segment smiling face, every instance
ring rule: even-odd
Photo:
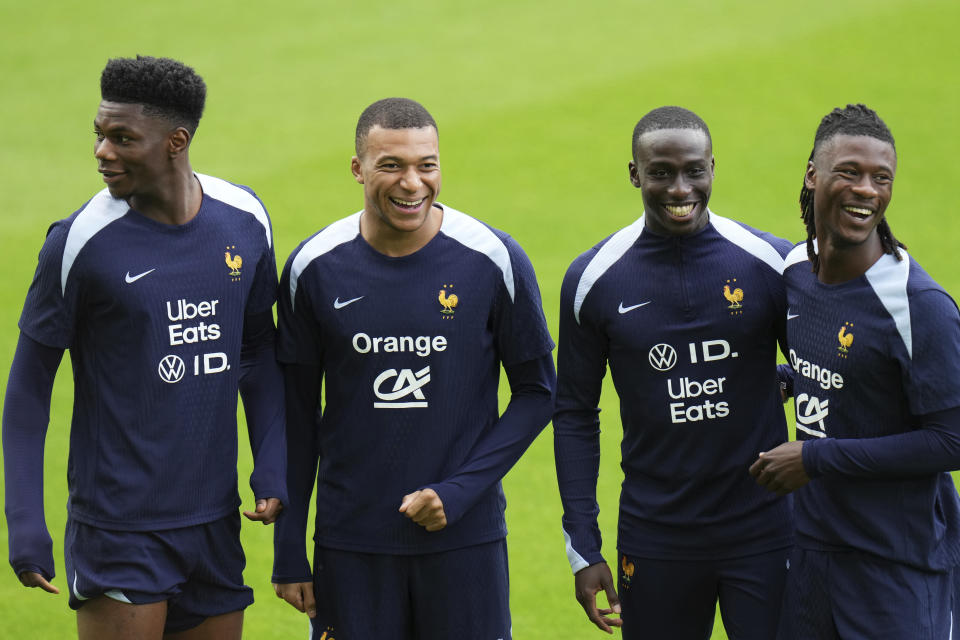
[[[881,247],[877,230],[892,196],[892,190],[896,167],[896,152],[890,143],[868,136],[839,134],[822,143],[809,163],[805,177],[805,186],[814,191],[814,206],[816,233],[819,242],[838,249],[864,246],[875,252]]]
[[[94,149],[99,171],[112,197],[130,201],[139,197],[152,198],[163,189],[174,169],[173,156],[180,149],[185,135],[188,142],[189,137],[182,128],[177,128],[164,118],[144,115],[142,105],[135,103],[124,103],[101,101],[94,123],[96,138]]]
[[[663,235],[683,235],[692,233],[704,227],[708,220],[707,207],[711,192],[714,173],[714,162],[710,140],[701,129],[686,128],[682,129],[660,129],[643,133],[635,143],[635,161],[629,164],[631,184],[641,189],[644,206],[645,225],[653,231]]]
[[[376,238],[382,238],[392,243],[422,246],[436,233],[436,225],[428,224],[439,212],[433,206],[441,187],[437,130],[433,127],[390,129],[374,126],[367,133],[361,155],[352,159],[351,168],[356,180],[364,186],[364,209],[362,220],[365,238],[369,234]]]

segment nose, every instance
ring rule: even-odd
[[[672,183],[668,186],[668,194],[672,199],[679,200],[689,196],[692,190],[689,183],[681,173],[678,174]]]
[[[111,159],[115,157],[112,146],[107,138],[104,138],[100,140],[96,140],[94,144],[94,154],[96,159],[100,160]]]
[[[408,167],[402,174],[400,182],[400,186],[407,191],[412,192],[418,191],[422,185],[422,180],[416,167]]]
[[[852,187],[852,191],[858,196],[865,199],[868,199],[877,197],[878,193],[871,176],[867,174],[863,174],[857,182]]]

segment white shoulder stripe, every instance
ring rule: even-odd
[[[574,314],[578,325],[580,321],[580,311],[587,295],[597,281],[612,265],[616,263],[637,240],[640,236],[644,228],[644,216],[642,215],[634,223],[615,233],[598,251],[585,268],[578,283],[574,301]]]
[[[807,252],[806,243],[804,243],[794,247],[788,254],[784,261],[783,271],[786,271],[786,269],[796,264],[809,260]]]
[[[129,206],[125,200],[112,198],[107,189],[103,189],[93,197],[74,219],[67,236],[61,266],[61,290],[64,294],[70,271],[78,255],[87,242],[102,229],[114,221],[124,216],[129,210]]]
[[[361,211],[333,223],[318,233],[301,247],[292,262],[290,276],[290,293],[291,307],[295,305],[296,292],[299,278],[306,267],[314,260],[338,246],[351,240],[359,234]]]
[[[909,277],[910,263],[910,256],[901,248],[902,261],[898,261],[894,255],[884,254],[865,274],[868,281],[887,311],[893,319],[906,348],[908,354],[912,359],[912,333],[909,303],[907,295],[907,282]]]
[[[486,226],[470,216],[443,204],[444,213],[441,230],[444,234],[466,246],[487,256],[501,270],[504,283],[512,301],[514,300],[515,290],[514,276],[509,252],[504,242]]]
[[[729,241],[745,250],[768,265],[780,275],[784,272],[784,260],[775,248],[766,241],[732,220],[710,212],[710,221],[716,230]]]
[[[264,228],[268,246],[272,248],[272,237],[268,217],[264,208],[257,198],[247,191],[237,186],[219,178],[197,173],[195,174],[199,181],[205,194],[215,199],[254,215]]]

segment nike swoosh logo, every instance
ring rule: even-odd
[[[638,304],[627,307],[624,307],[622,301],[621,302],[618,308],[618,312],[622,315],[640,307],[642,307],[648,304],[653,301],[648,301]]]
[[[125,282],[129,284],[134,282],[142,278],[156,270],[156,267],[147,271],[141,273],[135,276],[131,276],[128,270],[125,276]]]
[[[791,320],[795,318],[799,317],[799,314],[791,314],[788,310],[787,315],[787,320]]]
[[[360,296],[340,303],[338,296],[333,303],[334,309],[340,309],[349,305],[356,301],[360,300],[365,296]]]

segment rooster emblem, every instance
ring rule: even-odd
[[[854,340],[854,334],[846,332],[847,328],[853,325],[849,323],[844,323],[844,324],[839,331],[838,338],[840,344],[838,350],[843,354],[847,353]]]
[[[728,284],[724,286],[723,293],[724,297],[731,303],[728,308],[731,309],[739,309],[743,306],[741,303],[745,294],[741,288],[734,288],[731,292],[730,283],[728,279]],[[736,282],[735,278],[732,282]]]
[[[458,297],[454,294],[447,295],[446,289],[440,289],[438,299],[443,308],[440,312],[447,315],[452,315],[454,312],[454,307],[456,307],[458,303]]]
[[[231,269],[230,274],[232,276],[240,276],[241,274],[240,269],[242,265],[242,259],[240,255],[236,255],[232,257],[230,251],[225,251],[225,262],[227,267]]]
[[[622,580],[624,588],[629,588],[635,569],[634,563],[628,562],[626,555],[623,555],[621,560],[622,576]]]

